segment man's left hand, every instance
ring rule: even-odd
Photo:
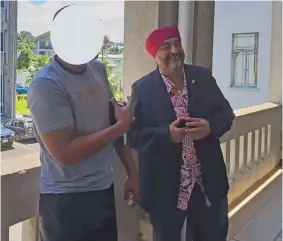
[[[204,119],[198,118],[187,118],[188,121],[186,125],[187,126],[186,133],[188,135],[194,140],[198,140],[202,139],[207,136],[210,132],[210,125],[208,121]]]
[[[124,185],[124,199],[128,202],[132,194],[133,200],[133,205],[131,205],[131,206],[135,205],[138,201],[138,184],[137,177],[127,177],[127,178]]]

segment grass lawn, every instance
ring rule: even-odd
[[[22,115],[26,114],[26,115],[30,114],[30,111],[28,107],[27,102],[26,100],[16,100],[16,113],[20,114],[24,114]]]

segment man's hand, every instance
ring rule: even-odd
[[[169,127],[171,136],[171,140],[172,138],[173,142],[178,143],[182,142],[184,140],[186,133],[186,128],[178,128],[178,126],[180,122],[181,119],[178,118],[178,119],[171,123]]]
[[[126,201],[130,201],[131,198],[133,202],[134,203],[129,203],[127,204],[131,207],[136,204],[137,204],[138,200],[138,184],[137,175],[131,177],[127,177],[127,178],[124,185],[124,198]]]
[[[187,118],[188,122],[186,124],[186,134],[190,136],[193,140],[198,140],[202,139],[207,136],[210,132],[210,125],[208,121],[204,119],[198,118]]]
[[[125,106],[121,106],[119,105],[114,97],[112,97],[111,100],[112,103],[114,108],[115,114],[115,116],[117,123],[121,125],[125,130],[125,132],[127,131],[132,123],[133,119],[132,106],[131,102],[131,98],[127,99],[129,100],[127,104]]]

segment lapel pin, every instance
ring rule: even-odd
[[[195,80],[192,80],[192,84],[196,83],[195,82]]]

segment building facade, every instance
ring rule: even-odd
[[[1,86],[0,101],[1,113],[7,117],[14,117],[15,113],[15,88],[16,70],[17,48],[16,44],[17,42],[17,1],[9,1],[1,0],[1,47],[0,51],[1,55],[0,70],[0,82]]]
[[[45,55],[49,57],[51,57],[55,55],[55,53],[52,46],[50,36],[50,31],[47,32],[42,34],[36,37],[35,44],[35,54],[41,55]]]
[[[213,61],[212,70],[217,82],[223,93],[232,105],[233,109],[237,109],[264,103],[268,101],[269,87],[271,52],[272,16],[272,1],[234,1],[215,1],[214,29],[213,52]]]

